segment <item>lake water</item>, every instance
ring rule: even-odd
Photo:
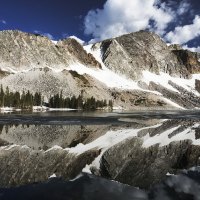
[[[65,180],[72,180],[82,172],[90,173],[133,186],[147,189],[151,186],[158,183],[164,179],[167,173],[172,174],[178,173],[182,170],[199,165],[200,148],[200,111],[152,111],[146,112],[55,112],[33,113],[10,113],[0,115],[0,188],[8,188],[14,186],[28,185],[37,182],[43,182],[49,180],[49,177],[59,177]]]

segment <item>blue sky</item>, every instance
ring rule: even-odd
[[[105,0],[97,0],[99,1],[91,0],[30,0],[0,0],[0,19],[1,21],[0,26],[0,30],[9,29],[17,29],[28,32],[40,31],[42,33],[48,33],[52,35],[56,39],[62,38],[63,36],[70,35],[75,35],[82,38],[85,40],[92,38],[83,34],[84,30],[84,17],[90,9],[95,9],[100,7],[104,4]]]
[[[157,33],[166,41],[172,43],[179,43],[186,47],[194,48],[200,51],[200,3],[196,0],[0,0],[0,30],[11,29],[18,29],[27,32],[44,34],[53,39],[57,40],[68,36],[75,35],[83,40],[92,42],[118,36],[127,33],[142,30],[149,30]]]

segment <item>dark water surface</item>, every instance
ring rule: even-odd
[[[67,124],[75,125],[79,125],[100,124],[104,125],[105,124],[122,124],[126,122],[131,122],[130,119],[200,119],[200,111],[175,111],[158,111],[124,112],[72,112],[74,111],[68,112],[55,112],[33,113],[24,113],[20,114],[18,113],[14,113],[0,114],[0,124],[32,124],[61,125],[69,125]]]

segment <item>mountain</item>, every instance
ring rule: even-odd
[[[24,70],[28,70],[34,68],[47,67],[55,69],[63,69],[70,65],[71,65],[77,62],[77,59],[81,64],[95,67],[100,67],[100,64],[96,62],[93,56],[86,53],[81,45],[74,39],[68,38],[70,39],[60,41],[56,44],[52,41],[47,38],[40,35],[34,34],[25,33],[18,31],[6,31],[0,31],[0,50],[1,58],[0,65],[2,69],[6,69],[11,72],[19,71]]]
[[[16,31],[9,30],[0,32],[0,83],[5,88],[7,85],[11,91],[16,91],[29,90],[32,92],[41,92],[47,98],[62,91],[64,96],[83,95],[83,99],[93,96],[97,99],[101,100],[105,99],[109,100],[112,99],[114,103],[114,107],[128,109],[139,109],[143,108],[156,109],[163,108],[161,109],[179,108],[194,109],[200,106],[199,96],[200,86],[199,82],[200,78],[200,54],[188,51],[183,49],[178,45],[168,45],[157,35],[150,32],[142,31],[125,35],[100,42],[92,45],[82,46],[75,37],[64,39],[57,42],[51,40],[44,36]]]
[[[188,78],[191,74],[200,72],[200,64],[197,57],[200,56],[196,53],[193,53],[186,50],[178,49],[174,46],[169,46],[157,35],[156,34],[144,31],[128,34],[117,38],[104,41],[101,43],[102,55],[103,61],[109,69],[113,70],[134,79],[138,79],[142,77],[142,71],[147,70],[153,73],[159,74],[161,72],[167,73],[173,76],[179,76],[184,78]]]

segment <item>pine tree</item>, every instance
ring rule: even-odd
[[[83,109],[83,100],[81,95],[79,95],[77,101],[77,108],[79,109]]]
[[[25,91],[23,90],[21,97],[20,103],[21,105],[21,109],[25,109],[25,100],[26,94],[25,96]]]
[[[76,109],[77,107],[77,100],[75,96],[72,96],[70,104],[70,106],[72,109]]]
[[[113,101],[111,100],[109,100],[109,104],[108,105],[110,109],[113,109]]]
[[[2,84],[1,86],[0,95],[0,107],[4,107],[5,94],[3,88]]]
[[[10,105],[10,95],[8,85],[6,88],[4,100],[4,105],[5,107],[9,107]]]
[[[12,106],[18,108],[20,108],[20,93],[19,92],[15,92],[13,96],[13,101]]]
[[[65,107],[64,106],[63,93],[62,95],[63,91],[61,90],[59,98],[59,107],[61,108]]]
[[[42,94],[37,92],[34,94],[33,101],[33,105],[36,106],[41,106],[42,100],[41,95]]]

